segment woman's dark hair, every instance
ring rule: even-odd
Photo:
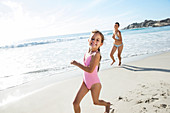
[[[104,36],[100,31],[96,30],[95,30],[91,32],[94,33],[99,33],[101,37],[102,38],[101,43],[104,43]],[[100,62],[99,64],[98,67],[98,72],[100,67]],[[100,60],[101,62],[102,57],[100,54]],[[99,53],[100,51],[100,46],[98,49]]]
[[[119,22],[114,23],[117,24],[119,26],[120,26]]]

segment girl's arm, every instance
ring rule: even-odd
[[[77,66],[83,70],[87,72],[92,73],[97,65],[99,64],[100,60],[100,53],[99,52],[94,55],[96,56],[92,56],[90,63],[90,65],[89,66],[85,66],[81,64],[76,61],[75,60],[70,63],[74,65]]]

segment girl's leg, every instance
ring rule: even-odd
[[[113,56],[117,48],[118,47],[113,46],[112,50],[111,51],[110,56],[113,62],[112,61],[111,66],[115,61],[114,56]]]
[[[123,45],[119,47],[118,49],[118,53],[119,63],[119,67],[121,64],[121,54],[123,49]]]
[[[104,112],[109,113],[110,109],[110,103],[108,102],[103,101],[105,100],[99,100],[99,97],[101,88],[101,84],[99,83],[95,83],[97,84],[92,85],[91,89],[91,93],[93,101],[94,104],[97,105],[105,106],[106,107],[106,111]]]
[[[80,107],[80,103],[83,97],[87,94],[89,90],[86,86],[84,82],[83,82],[77,94],[73,103],[75,113],[80,113],[81,111]]]

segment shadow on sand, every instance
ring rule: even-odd
[[[121,67],[128,70],[133,71],[157,71],[170,73],[170,70],[168,69],[152,68],[147,68],[143,67],[135,66],[125,64],[124,63]]]

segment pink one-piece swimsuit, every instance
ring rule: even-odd
[[[91,89],[91,87],[93,84],[100,83],[100,81],[97,73],[98,69],[98,65],[97,65],[92,73],[87,73],[89,72],[84,71],[84,75],[83,80],[86,85],[88,89]],[[84,59],[84,64],[85,66],[89,66],[90,64],[90,62],[93,54],[94,56],[96,53],[96,52],[92,54],[86,58],[86,54],[85,56]]]

